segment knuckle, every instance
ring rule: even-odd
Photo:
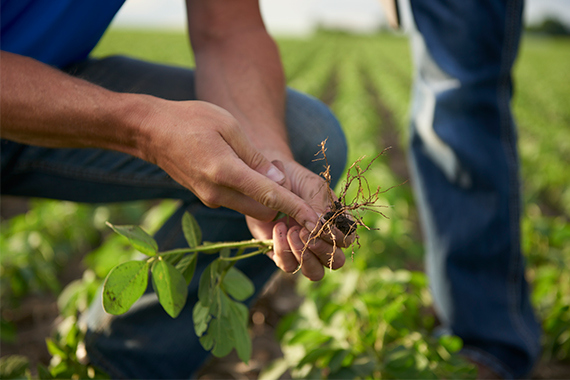
[[[280,204],[280,199],[278,194],[272,187],[267,189],[263,189],[259,191],[258,198],[258,202],[271,209],[275,210],[279,209]]]
[[[261,152],[257,151],[253,151],[251,156],[249,160],[250,166],[251,168],[255,170],[260,168],[264,165],[268,163],[266,158],[265,157]]]
[[[216,185],[225,185],[227,181],[227,175],[228,171],[218,162],[213,162],[215,163],[210,164],[206,171],[208,177],[210,182]]]
[[[200,196],[201,201],[208,207],[211,208],[216,208],[220,207],[221,203],[221,196],[220,192],[212,188],[210,188],[202,193]]]

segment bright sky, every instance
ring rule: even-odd
[[[319,24],[338,27],[363,32],[376,29],[379,24],[385,23],[382,8],[378,0],[260,0],[264,18],[269,30],[276,34],[307,35]],[[114,26],[130,27],[128,26],[185,29],[185,8],[183,0],[127,0],[125,4],[115,19]],[[550,14],[556,16],[570,26],[570,0],[526,0],[525,19],[531,22],[539,21]]]

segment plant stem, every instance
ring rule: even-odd
[[[238,255],[230,257],[220,257],[219,260],[224,261],[235,261],[255,256],[259,254],[264,254],[269,250],[265,249],[260,249],[246,254],[240,255]]]
[[[271,249],[273,246],[273,240],[257,240],[253,239],[251,240],[236,242],[225,242],[209,244],[197,246],[193,248],[185,248],[177,249],[166,251],[160,253],[161,256],[177,254],[191,253],[195,252],[199,252],[207,254],[215,253],[219,251],[224,248],[260,248],[260,251],[264,249]]]

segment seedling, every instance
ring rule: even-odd
[[[362,211],[372,211],[386,218],[389,218],[378,209],[387,205],[377,205],[379,195],[388,191],[395,186],[382,191],[379,185],[373,192],[365,175],[376,159],[383,155],[390,147],[384,149],[377,155],[362,169],[361,164],[365,156],[359,158],[351,165],[347,172],[345,181],[338,197],[335,196],[331,188],[330,166],[326,154],[326,139],[320,145],[320,149],[315,156],[322,156],[315,159],[324,161],[324,170],[319,174],[324,178],[329,200],[329,210],[320,216],[321,223],[311,231],[309,238],[302,251],[301,258],[302,261],[310,242],[326,236],[332,240],[333,247],[328,264],[331,269],[333,264],[333,254],[337,244],[338,234],[335,229],[342,233],[343,246],[349,245],[352,250],[351,254],[354,255],[354,243],[359,246],[359,237],[356,232],[358,227],[363,227],[369,230],[375,229],[366,225],[362,215]],[[355,182],[357,184],[356,195],[348,202],[347,195],[349,190]],[[302,267],[302,262],[297,271]]]
[[[202,234],[197,222],[191,214],[186,213],[182,219],[182,229],[189,247],[162,252],[158,252],[158,245],[155,239],[138,226],[115,226],[107,223],[114,231],[128,239],[131,245],[149,257],[141,261],[129,261],[112,268],[105,281],[103,291],[103,307],[108,313],[116,315],[126,313],[147,289],[150,271],[152,278],[152,285],[161,305],[172,318],[176,318],[186,304],[188,286],[194,275],[198,254],[219,254],[203,272],[200,279],[198,294],[199,301],[194,305],[193,316],[195,331],[203,347],[219,357],[227,355],[234,347],[242,361],[247,362],[251,356],[251,340],[247,332],[248,312],[243,302],[254,294],[254,286],[250,279],[234,267],[235,261],[270,252],[273,248],[273,240],[255,240],[213,243],[202,242]],[[384,215],[377,208],[376,203],[381,192],[379,187],[372,192],[364,175],[378,157],[385,153],[386,149],[372,159],[363,170],[360,165],[363,158],[359,159],[349,168],[345,183],[339,197],[335,197],[331,187],[330,167],[326,159],[326,140],[320,144],[321,149],[316,155],[323,154],[318,160],[325,160],[324,170],[321,174],[324,180],[331,208],[320,217],[321,223],[311,232],[302,252],[304,254],[310,242],[321,237],[332,239],[333,247],[328,265],[332,268],[332,259],[338,236],[343,235],[342,239],[352,239],[353,234],[358,245],[357,227],[368,228],[360,215],[364,209]],[[346,201],[348,190],[354,182],[358,184],[356,195],[350,202]]]

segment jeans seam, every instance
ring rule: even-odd
[[[509,174],[508,180],[509,184],[509,211],[511,242],[511,249],[507,287],[507,296],[509,300],[509,316],[514,325],[515,329],[519,334],[530,353],[533,352],[533,334],[521,318],[518,311],[522,303],[520,292],[516,290],[522,285],[523,278],[519,273],[521,268],[520,231],[520,193],[516,157],[513,119],[508,117],[509,109],[509,83],[511,62],[516,43],[513,36],[517,21],[514,16],[520,1],[514,0],[508,2],[505,16],[507,20],[505,31],[505,42],[502,54],[502,61],[500,71],[500,80],[498,84],[499,109],[502,144],[506,155]]]

